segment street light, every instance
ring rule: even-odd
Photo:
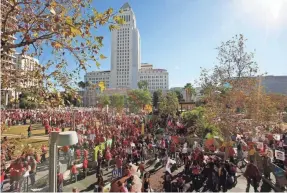
[[[58,155],[57,146],[69,146],[78,143],[78,139],[77,134],[75,131],[71,131],[61,132],[52,131],[50,137],[49,156],[49,192],[57,192],[57,164],[58,166],[57,159],[58,161],[57,157]]]

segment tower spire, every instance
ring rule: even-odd
[[[131,8],[128,2],[127,2],[120,8],[123,9],[131,9]]]

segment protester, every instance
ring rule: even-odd
[[[248,178],[247,179],[247,183],[246,192],[249,192],[250,185],[252,184],[254,188],[254,192],[258,192],[258,184],[260,180],[260,173],[256,165],[254,165],[254,163],[253,159],[251,159],[249,164],[248,164],[245,172],[244,173],[244,177]]]

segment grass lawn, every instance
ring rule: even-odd
[[[8,138],[8,142],[9,140],[10,144],[14,144],[16,146],[14,154],[14,156],[20,156],[25,148],[26,150],[29,144],[29,149],[31,148],[35,150],[36,152],[41,153],[41,146],[44,144],[48,146],[48,140],[35,139],[29,138],[30,139],[26,138]]]
[[[30,125],[18,125],[14,126],[11,126],[9,130],[6,125],[6,131],[3,132],[3,134],[12,134],[19,135],[24,134],[22,135],[27,136],[27,130],[29,126]],[[44,135],[45,135],[45,131],[44,126],[41,125],[43,124],[33,124],[32,127],[32,136],[35,135],[39,136]]]

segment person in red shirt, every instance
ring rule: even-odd
[[[75,178],[75,182],[77,182],[78,169],[77,168],[75,162],[74,162],[71,168],[71,179],[72,181],[74,176]]]
[[[1,174],[0,180],[0,184],[1,188],[0,186],[1,189],[0,189],[2,193],[4,183],[5,173],[4,169],[2,169]]]
[[[87,159],[88,159],[88,155],[89,153],[87,149],[84,149],[83,154],[84,154],[84,158]]]
[[[81,154],[81,150],[79,149],[77,149],[75,153],[76,153],[76,158],[79,159],[80,159]]]
[[[46,157],[47,149],[46,145],[43,144],[41,148],[42,152],[41,159],[41,163],[45,162],[46,161]]]
[[[140,178],[142,178],[145,170],[145,167],[144,162],[141,162],[141,163],[138,168],[137,171],[140,170]]]
[[[10,191],[13,192],[14,192],[14,190],[19,188],[19,182],[25,170],[25,169],[20,159],[17,159],[10,167]]]
[[[116,159],[116,164],[118,171],[119,178],[120,177],[122,177],[122,171],[123,159],[119,156],[117,156]]]
[[[110,162],[112,159],[112,155],[109,148],[106,150],[105,158],[107,161],[107,166],[106,170],[108,171],[109,165],[110,167]]]
[[[88,160],[85,158],[84,157],[83,164],[83,169],[84,177],[85,179],[88,173]]]
[[[62,188],[63,190],[63,182],[64,180],[62,172],[61,174],[60,171],[58,171],[57,178],[57,192],[63,192]]]

